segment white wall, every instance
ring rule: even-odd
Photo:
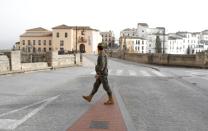
[[[97,51],[97,47],[98,43],[102,42],[102,35],[101,37],[100,32],[96,31],[92,31],[91,39],[92,47],[93,48],[92,51],[94,53],[98,52]]]

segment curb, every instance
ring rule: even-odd
[[[134,125],[133,126],[133,122],[127,109],[126,108],[126,107],[119,93],[117,88],[113,88],[116,99],[117,99],[118,105],[122,114],[124,120],[127,130],[128,131],[137,131]]]
[[[39,69],[29,70],[14,71],[5,72],[1,72],[0,75],[1,76],[2,75],[3,77],[3,75],[18,74],[23,73],[27,73],[35,71],[39,72],[37,71],[42,71],[53,70],[61,68],[76,67],[80,67],[83,65],[77,65],[79,64],[75,65],[69,65],[65,66],[51,67]]]

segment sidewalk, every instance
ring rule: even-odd
[[[105,97],[100,100],[88,111],[76,122],[71,126],[73,127],[69,127],[67,131],[107,131],[127,131],[121,112],[118,105],[117,101],[114,96],[114,101],[115,101],[114,105],[106,105],[102,104],[108,99],[106,98]]]

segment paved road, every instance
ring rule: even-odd
[[[208,127],[208,81],[208,70],[200,69],[184,68],[166,67],[138,64],[116,59],[109,59],[109,81],[111,86],[117,94],[119,94],[124,105],[121,110],[127,109],[123,112],[127,113],[128,118],[125,117],[127,124],[135,127],[139,131],[207,131]],[[81,99],[81,96],[89,93],[92,87],[94,80],[94,65],[96,61],[96,56],[88,55],[84,61],[85,62],[83,67],[76,67],[59,69],[51,71],[33,72],[22,74],[9,75],[5,76],[0,76],[0,130],[31,131],[63,131],[67,129],[101,97],[105,92],[101,88],[90,105]]]

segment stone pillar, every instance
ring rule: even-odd
[[[76,54],[75,60],[77,65],[81,65],[80,56],[81,58],[80,53],[76,53],[75,56]]]
[[[21,70],[21,56],[20,51],[11,51],[10,54],[9,58],[10,56],[10,67],[11,71],[17,71]]]
[[[49,66],[54,67],[58,66],[58,52],[56,51],[51,51],[53,52],[48,52],[47,55],[46,59],[47,58],[48,67]]]
[[[208,52],[207,50],[204,54],[204,67],[207,68],[208,68]]]

